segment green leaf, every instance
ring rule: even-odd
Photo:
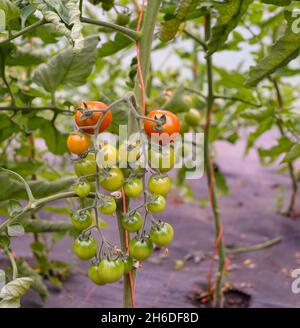
[[[62,133],[49,121],[46,121],[49,123],[45,123],[40,129],[41,135],[44,138],[49,151],[50,151],[54,154],[58,155],[62,155],[67,152],[66,142],[67,140],[67,135]]]
[[[4,235],[0,235],[0,248],[4,250],[9,249],[10,245],[10,240],[8,236]]]
[[[0,301],[0,308],[20,308],[20,298],[18,297],[13,297],[15,298],[10,298],[4,299]]]
[[[0,3],[0,9],[2,9],[5,13],[6,22],[8,22],[13,19],[19,17],[20,13],[20,11],[18,7],[11,1],[5,0],[1,0]]]
[[[249,119],[257,121],[261,121],[273,115],[274,109],[270,107],[271,108],[266,108],[254,109],[244,110],[244,111],[240,113],[240,115],[242,118]]]
[[[284,137],[283,137],[278,140],[276,145],[267,149],[265,149],[261,147],[258,149],[258,154],[259,152],[260,159],[263,164],[268,164],[268,165],[275,161],[281,154],[288,152],[291,148],[293,144],[292,143],[288,138]]]
[[[0,294],[0,298],[7,299],[15,298],[19,298],[25,294],[29,289],[33,281],[32,278],[26,277],[21,277],[23,278],[18,278],[9,282],[1,289]]]
[[[52,57],[47,64],[43,64],[37,67],[33,74],[33,81],[44,88],[48,92],[52,93],[61,85],[67,85],[78,86],[83,85],[91,72],[96,61],[97,48],[96,47],[99,41],[98,37],[86,38],[83,42],[83,49],[78,53],[74,53],[73,49],[67,49]]]
[[[278,69],[287,65],[291,61],[299,55],[300,51],[300,34],[298,30],[296,33],[296,29],[300,30],[299,29],[299,17],[292,18],[292,13],[286,11],[285,16],[288,23],[284,34],[271,47],[267,55],[255,66],[250,67],[249,75],[246,81],[246,86],[251,87],[257,85],[260,81],[269,76]]]
[[[114,38],[114,39],[107,42],[103,44],[102,45],[98,50],[98,56],[101,57],[105,57],[110,56],[114,54],[127,47],[133,43],[134,42],[125,36],[119,33],[117,33]]]
[[[279,6],[285,6],[289,5],[292,1],[293,0],[262,0],[263,3],[276,5]]]
[[[24,227],[20,224],[12,224],[14,225],[9,225],[7,229],[7,232],[10,237],[18,237],[24,235],[25,231],[24,232]]]
[[[24,48],[18,49],[14,52],[7,58],[6,63],[9,66],[25,66],[25,67],[38,65],[46,61],[46,57],[45,54],[35,50],[36,51],[29,49],[32,47],[25,46]]]
[[[10,201],[9,199],[8,209],[8,213],[10,217],[13,217],[22,211],[23,207],[22,206],[17,200],[11,199]]]
[[[222,3],[215,2],[215,6],[219,13],[216,24],[212,29],[211,37],[208,44],[208,54],[210,55],[217,51],[221,49],[229,36],[230,32],[232,32],[246,12],[249,6],[254,0],[228,0]]]
[[[273,118],[271,117],[270,117],[266,119],[262,121],[261,121],[256,130],[249,135],[246,150],[246,154],[253,145],[254,143],[257,139],[259,137],[264,133],[269,130],[272,126],[273,122]]]
[[[286,155],[282,162],[284,163],[288,163],[292,162],[298,158],[300,157],[300,143],[298,143],[294,145]]]

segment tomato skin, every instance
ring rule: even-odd
[[[94,112],[91,117],[81,120],[80,119],[83,113],[78,109],[77,110],[75,116],[75,121],[78,127],[80,127],[85,133],[90,134],[94,134],[94,131],[95,132],[93,128],[83,128],[86,126],[95,126],[97,123],[101,118],[103,114],[104,113],[98,112]],[[103,110],[109,107],[105,104],[101,102],[95,101],[86,101],[85,103],[81,103],[78,108],[85,108],[88,110]],[[98,132],[102,132],[108,128],[112,121],[112,116],[111,111],[108,111],[99,127]]]
[[[171,180],[168,176],[164,176],[164,177],[152,175],[149,179],[148,182],[148,188],[150,192],[164,196],[170,191],[171,187]]]
[[[113,214],[116,210],[116,206],[117,207],[115,199],[113,197],[109,197],[107,198],[106,198],[103,204],[99,205],[98,210],[99,208],[100,213],[104,215],[109,215]]]
[[[156,134],[161,135],[159,134],[165,133],[172,138],[166,140],[162,140],[163,145],[164,143],[170,142],[174,141],[180,131],[180,121],[178,117],[173,113],[169,111],[165,110],[155,109],[148,114],[147,117],[153,119],[159,119],[163,116],[167,117],[166,118],[166,123],[162,125],[161,129],[159,130],[154,129],[157,125],[156,123],[148,120],[144,120],[144,129],[146,134],[151,137],[151,134]]]
[[[122,260],[124,264],[124,274],[127,274],[133,270],[133,258],[130,256],[125,256],[127,257],[122,259]]]
[[[102,286],[100,285],[105,285],[105,283],[102,279],[102,278],[99,273],[99,271],[98,264],[91,264],[89,267],[88,271],[88,275],[91,280],[97,285]]]
[[[150,231],[150,240],[158,246],[162,247],[166,246],[172,242],[174,237],[174,232],[173,228],[170,224],[166,223],[163,223],[161,226],[155,227],[153,225]]]
[[[149,150],[148,155],[149,160],[152,168],[158,168],[161,173],[165,173],[169,171],[174,168],[175,162],[175,154],[173,148],[172,148],[167,149],[165,148],[158,152],[153,149]]]
[[[154,198],[152,202],[147,204],[147,207],[148,211],[153,212],[163,212],[166,206],[166,201],[164,197],[165,196],[159,195],[154,195]]]
[[[139,212],[135,212],[132,216],[128,217],[125,216],[122,220],[122,224],[123,228],[129,232],[133,233],[139,231],[142,227],[143,223],[143,219],[140,213]]]
[[[89,147],[90,143],[90,138],[88,135],[79,133],[72,133],[68,136],[67,141],[67,147],[71,153],[78,155],[79,155],[87,151]]]
[[[104,145],[100,147],[102,148],[98,152],[96,161],[100,169],[101,168],[111,168],[116,166],[118,159],[118,151],[114,146],[107,144]]]
[[[82,231],[86,229],[91,226],[92,222],[92,216],[90,212],[89,211],[85,211],[85,212],[79,214],[77,213],[72,213],[71,217],[71,221],[73,225],[77,230]]]
[[[117,190],[120,189],[123,184],[124,180],[124,177],[122,171],[118,168],[111,168],[109,171],[109,176],[100,182],[100,185],[105,189],[112,192]]]
[[[101,279],[106,283],[112,283],[118,281],[123,276],[124,272],[124,264],[122,260],[121,259],[111,260],[105,258],[105,259],[101,260],[99,264],[98,269]]]
[[[89,237],[85,239],[81,239],[80,237],[76,238],[73,245],[73,250],[76,255],[82,260],[87,260],[92,258],[96,255],[97,251],[97,244],[95,239],[91,236],[89,236]]]
[[[136,238],[131,239],[129,245],[129,252],[132,257],[139,261],[141,261],[145,260],[150,257],[153,251],[153,246],[152,241],[148,238],[146,238],[138,239],[138,237],[134,237]]]
[[[201,116],[200,112],[196,109],[195,108],[191,108],[189,111],[184,114],[184,118],[186,123],[189,125],[194,127],[199,125],[201,120]]]
[[[91,186],[89,182],[84,181],[77,184],[73,187],[75,192],[77,195],[78,196],[82,198],[88,196],[91,190]]]
[[[136,178],[129,181],[124,184],[124,191],[126,195],[127,196],[131,198],[139,198],[143,190],[143,184],[141,180]]]
[[[81,159],[80,160],[75,162],[74,166],[76,175],[79,177],[90,175],[97,173],[97,165],[95,159],[95,155],[92,153],[88,153],[88,154],[85,158]],[[92,181],[96,180],[95,179],[95,177],[91,176],[92,177],[88,177],[87,180]]]

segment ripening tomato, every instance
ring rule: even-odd
[[[100,168],[108,168],[115,167],[117,163],[118,159],[118,151],[114,146],[107,144],[106,144],[102,146],[101,147],[97,155],[97,159],[96,160],[99,167]]]
[[[103,199],[103,202],[101,202],[98,208],[100,212],[101,213],[105,215],[110,215],[114,213],[116,209],[116,202],[114,198],[112,197],[105,197],[105,199]]]
[[[164,197],[165,196],[159,195],[151,195],[150,201],[147,205],[147,207],[148,211],[153,212],[160,212],[164,211],[164,210],[166,206],[166,201]]]
[[[76,255],[81,259],[83,260],[87,260],[92,258],[96,255],[97,251],[97,244],[95,239],[91,235],[87,237],[79,237],[75,239],[73,246],[73,250]]]
[[[148,155],[149,162],[151,163],[151,168],[157,168],[163,173],[170,171],[174,166],[175,164],[175,156],[173,148],[167,147],[168,148],[164,147],[158,151],[155,150],[157,149],[153,149],[149,150]]]
[[[101,186],[105,189],[112,192],[117,190],[120,189],[123,184],[124,178],[122,171],[118,168],[111,168],[109,171],[109,176],[103,179],[100,183]]]
[[[132,271],[133,267],[133,258],[131,256],[127,256],[122,259],[122,260],[124,264],[124,274],[127,274]]]
[[[192,107],[189,111],[184,114],[184,118],[186,123],[191,126],[198,126],[201,120],[201,116],[199,111],[197,109],[193,108]]]
[[[78,213],[73,213],[71,216],[71,221],[73,225],[77,230],[81,231],[86,229],[91,226],[93,218],[92,217],[91,213],[89,211],[86,211]]]
[[[172,242],[174,236],[174,232],[173,227],[169,224],[165,222],[160,224],[152,226],[150,232],[150,240],[158,246],[162,247],[166,246]]]
[[[127,196],[131,198],[139,198],[143,190],[143,185],[142,180],[136,178],[129,181],[124,184],[124,191],[126,195]]]
[[[80,133],[72,133],[68,136],[67,141],[67,146],[70,152],[74,154],[79,155],[87,151],[89,147],[90,143],[90,138],[88,135]]]
[[[149,191],[155,194],[163,195],[164,196],[170,191],[171,185],[171,179],[167,176],[163,176],[153,175],[149,178],[148,183],[148,187]]]
[[[97,285],[104,285],[105,283],[102,279],[101,275],[99,273],[98,264],[96,263],[89,265],[88,274],[89,278]]]
[[[158,120],[161,119],[165,119],[166,121],[161,127],[159,130],[159,126],[155,122],[144,119],[144,129],[147,135],[150,136],[153,134],[159,135],[163,133],[167,134],[170,138],[168,138],[165,140],[160,140],[160,142],[164,144],[171,141],[174,141],[180,131],[180,121],[178,117],[170,111],[157,109],[152,111],[146,116],[149,118]]]
[[[150,257],[153,251],[153,246],[152,241],[148,238],[145,237],[141,238],[136,237],[132,239],[131,238],[129,245],[129,252],[132,257],[139,261],[141,261],[145,260]]]
[[[111,260],[110,260],[106,258],[102,260],[101,260],[98,267],[99,274],[102,280],[106,283],[112,283],[117,281],[123,276],[124,272],[124,264],[122,260],[118,258],[119,259]]]
[[[94,153],[88,153],[86,157],[75,162],[74,166],[76,175],[79,177],[96,174],[97,172],[97,166]],[[90,176],[92,177],[88,177],[87,180],[92,181],[96,180],[95,179],[95,176]]]
[[[125,216],[122,221],[122,225],[124,229],[131,233],[139,231],[142,227],[143,223],[143,219],[140,213],[139,212],[135,212],[133,215],[129,216]]]
[[[83,181],[73,186],[74,190],[77,195],[78,196],[83,198],[84,197],[88,196],[91,190],[91,186],[90,183],[86,182],[87,181]]]
[[[81,117],[83,113],[84,112],[78,109],[80,108],[85,108],[88,110],[103,110],[107,108],[107,105],[101,102],[95,101],[87,101],[85,102],[80,104],[77,110],[75,115],[75,119],[77,126],[81,128],[83,132],[90,134],[94,134],[94,128],[85,128],[83,127],[91,126],[95,126],[102,116],[102,112],[94,112],[91,117],[81,120]],[[99,127],[98,132],[102,132],[108,128],[112,121],[112,115],[110,111],[108,111]]]

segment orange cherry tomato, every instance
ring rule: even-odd
[[[100,112],[94,112],[91,117],[87,118],[83,120],[80,119],[83,113],[82,111],[78,110],[77,110],[75,115],[75,119],[77,126],[81,128],[85,133],[92,134],[95,132],[93,128],[83,128],[86,126],[95,126],[97,123],[101,118],[103,114]],[[101,102],[95,101],[87,101],[85,102],[80,104],[78,108],[85,108],[88,110],[103,110],[109,107],[105,104]],[[112,115],[110,111],[106,113],[104,118],[102,122],[99,127],[98,132],[102,132],[108,128],[112,121]]]
[[[173,136],[167,140],[172,141],[174,141],[180,130],[180,123],[179,119],[176,115],[169,111],[165,110],[155,109],[148,114],[147,117],[153,119],[159,119],[165,116],[166,122],[166,123],[162,125],[161,129],[158,130],[154,128],[158,125],[156,123],[148,120],[144,120],[144,129],[147,135],[151,136],[151,134],[155,134],[162,135],[160,134],[165,133],[169,136]],[[167,143],[163,141],[162,139],[162,143]]]
[[[71,153],[79,155],[88,150],[90,143],[90,138],[88,135],[79,133],[72,133],[68,136],[67,141],[67,147]]]

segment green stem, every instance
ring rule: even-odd
[[[206,124],[204,140],[204,147],[205,165],[207,176],[208,187],[210,191],[211,205],[214,218],[215,228],[215,235],[217,240],[219,235],[221,227],[221,220],[219,212],[218,203],[215,187],[212,160],[210,152],[210,140],[211,120],[214,104],[213,76],[212,61],[212,56],[207,56],[206,59],[207,79],[208,83],[207,108],[206,115]],[[216,308],[222,306],[222,279],[224,274],[224,270],[225,256],[222,238],[222,236],[218,244],[218,272],[216,278],[216,282],[215,297],[214,299]],[[211,20],[210,15],[207,15],[205,21],[205,40],[208,41],[210,37],[211,24]]]
[[[10,250],[6,250],[6,252],[8,256],[11,263],[12,269],[12,280],[15,280],[16,279],[18,275],[18,271],[15,259],[11,251]]]
[[[134,41],[136,41],[140,39],[141,38],[141,34],[140,33],[128,28],[113,23],[102,21],[97,20],[85,17],[81,17],[81,22],[99,26],[101,26],[109,28],[121,33],[129,38]]]

